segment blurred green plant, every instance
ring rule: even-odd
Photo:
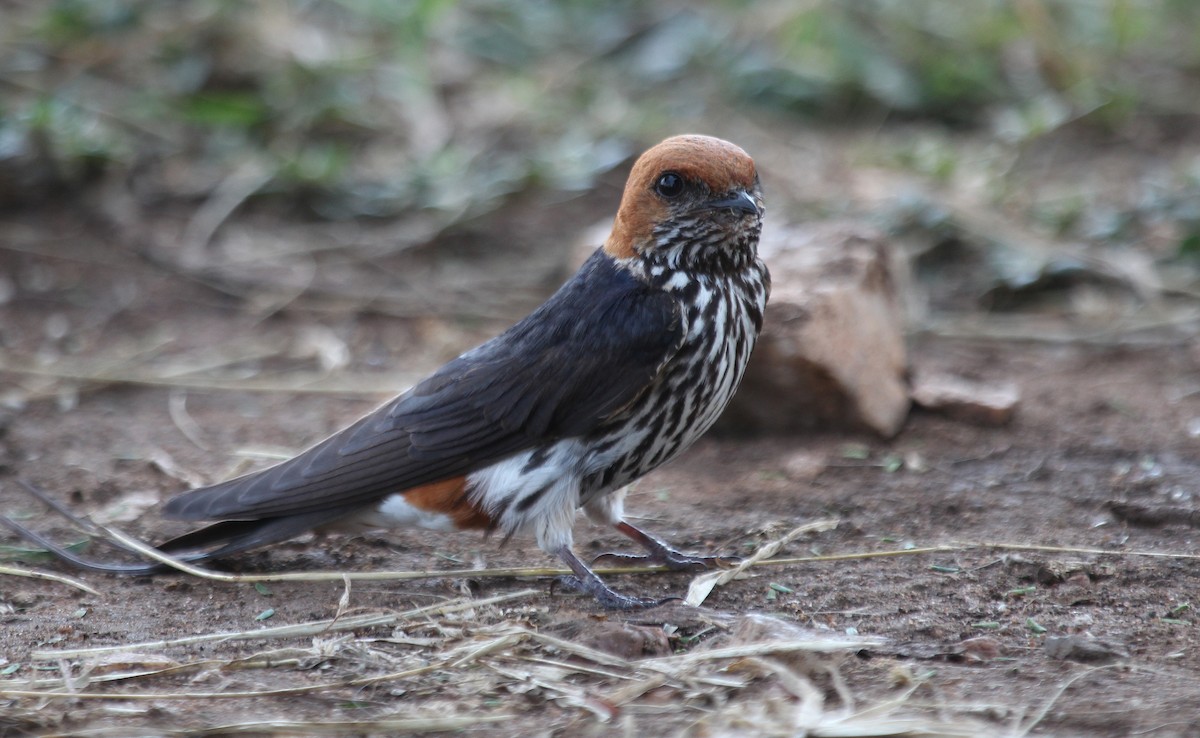
[[[447,223],[484,212],[508,194],[531,186],[582,189],[645,142],[707,113],[758,108],[824,120],[860,120],[872,112],[959,126],[988,126],[1000,139],[1020,145],[1072,121],[1114,130],[1137,116],[1196,116],[1200,102],[1200,4],[1188,1],[1052,0],[754,0],[750,2],[482,0],[232,2],[228,0],[57,0],[9,5],[0,24],[0,196],[13,200],[40,197],[55,189],[85,186],[101,175],[136,173],[155,197],[201,198],[250,161],[269,174],[256,196],[302,203],[322,217],[391,216],[416,209],[435,213]],[[933,149],[916,150],[912,161],[939,179],[951,175],[956,162]]]

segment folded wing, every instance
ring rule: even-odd
[[[166,503],[164,515],[187,520],[247,520],[351,510],[408,489],[470,473],[513,454],[560,438],[584,436],[603,428],[656,381],[661,368],[678,348],[684,336],[677,304],[666,293],[643,284],[599,250],[562,288],[535,312],[496,338],[454,360],[404,394],[295,457],[264,470],[182,494]]]

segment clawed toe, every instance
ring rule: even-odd
[[[637,566],[656,562],[649,562],[649,556],[611,552],[604,552],[592,559],[591,566],[606,566],[610,567],[629,566]]]
[[[648,555],[636,555],[621,553],[601,553],[592,562],[593,566],[601,562],[610,566],[661,565],[672,571],[701,571],[713,568],[728,568],[739,560],[732,557],[687,555],[672,548],[624,521],[616,526],[622,532],[645,547]],[[653,607],[681,599],[677,597],[658,599],[631,597],[615,592],[605,584],[589,566],[583,563],[571,549],[568,544],[557,550],[558,555],[575,575],[557,578],[555,585],[590,594],[606,609],[627,610]]]
[[[706,556],[695,556],[668,549],[662,553],[657,552],[645,555],[638,555],[608,552],[596,556],[591,562],[592,566],[602,565],[610,566],[662,565],[673,571],[700,571],[716,568],[730,568],[740,562],[739,557]]]
[[[635,597],[621,594],[602,584],[596,586],[599,580],[584,580],[572,575],[565,575],[556,578],[552,583],[550,590],[552,595],[557,585],[572,591],[593,596],[600,605],[606,609],[615,610],[626,610],[647,609],[680,599],[676,597],[669,597],[661,599]]]

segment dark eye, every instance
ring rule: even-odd
[[[673,172],[666,172],[660,176],[655,185],[655,189],[658,194],[666,198],[671,199],[679,196],[684,191],[684,181],[681,176]]]

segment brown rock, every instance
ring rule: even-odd
[[[919,373],[913,382],[911,397],[914,403],[928,410],[939,412],[964,421],[981,425],[996,426],[1003,425],[1011,421],[1019,402],[1019,390],[1013,382],[986,382],[971,380],[963,377],[936,373]]]
[[[661,627],[650,627],[610,621],[599,621],[593,623],[574,640],[584,645],[631,661],[643,658],[669,655],[672,651],[668,637]]]
[[[1061,636],[1054,636],[1046,638],[1044,646],[1046,654],[1052,659],[1067,660],[1090,663],[1108,663],[1129,659],[1129,653],[1124,644],[1112,639],[1093,638],[1079,634]]]
[[[999,641],[991,637],[982,636],[964,640],[958,644],[964,659],[969,662],[984,662],[993,660],[1003,654],[1003,649]]]
[[[816,451],[801,450],[793,453],[784,460],[782,465],[785,476],[792,481],[812,481],[822,474],[828,467],[828,459],[825,453]]]
[[[763,332],[740,389],[717,427],[736,432],[780,432],[818,427],[868,428],[887,438],[897,433],[909,410],[902,288],[904,268],[880,233],[861,224],[837,221],[795,226],[767,222],[759,249],[771,269],[773,286]]]

